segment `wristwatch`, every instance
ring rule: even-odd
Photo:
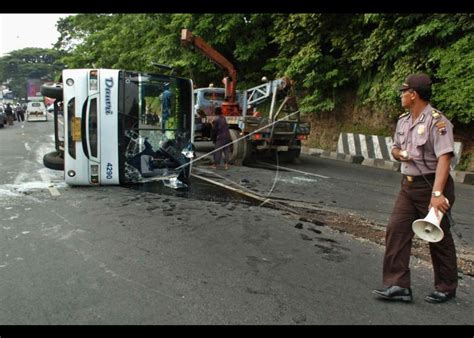
[[[436,197],[440,197],[442,194],[442,192],[440,191],[433,191],[432,194],[432,196]]]

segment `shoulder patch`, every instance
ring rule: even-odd
[[[439,119],[441,117],[441,113],[438,111],[434,109],[432,112],[432,115],[434,119]]]
[[[411,113],[409,112],[404,112],[406,113],[402,113],[401,116],[400,114],[398,118],[400,119],[409,115]]]
[[[436,128],[437,126],[438,132],[441,135],[445,135],[447,132],[446,127],[446,123],[444,121],[440,121],[435,124]]]

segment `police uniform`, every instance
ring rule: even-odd
[[[395,285],[406,288],[410,288],[410,273],[409,264],[413,233],[412,224],[416,219],[423,218],[428,214],[428,208],[432,195],[432,186],[434,182],[437,163],[437,158],[441,155],[454,152],[453,127],[450,121],[440,112],[428,104],[419,115],[416,121],[412,121],[411,114],[407,113],[401,115],[398,121],[394,139],[393,148],[407,151],[408,155],[414,161],[402,162],[401,167],[402,179],[401,188],[387,226],[386,237],[386,249],[383,266],[383,283],[388,286]],[[444,232],[444,238],[438,243],[429,243],[434,273],[435,290],[454,295],[457,287],[457,265],[455,248],[447,217],[443,217],[440,225]],[[443,194],[452,206],[455,200],[453,179],[449,176],[444,189]],[[431,186],[425,181],[422,175],[430,182]]]

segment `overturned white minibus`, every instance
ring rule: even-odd
[[[63,170],[66,183],[70,185],[111,185],[146,182],[152,180],[161,180],[174,187],[179,187],[188,180],[191,169],[191,159],[194,154],[192,142],[194,135],[192,80],[173,76],[112,69],[68,69],[62,71],[61,82],[44,84],[41,89],[43,95],[57,99],[54,103],[54,111],[56,151],[44,155],[44,165],[50,169]]]

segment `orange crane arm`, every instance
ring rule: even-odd
[[[193,35],[191,31],[187,29],[182,29],[181,34],[181,44],[186,47],[194,47],[200,51],[201,53],[219,66],[227,71],[227,75],[230,79],[230,83],[227,78],[224,78],[225,94],[225,101],[235,103],[236,99],[237,72],[232,63],[225,58],[225,57],[204,41],[201,37]]]

